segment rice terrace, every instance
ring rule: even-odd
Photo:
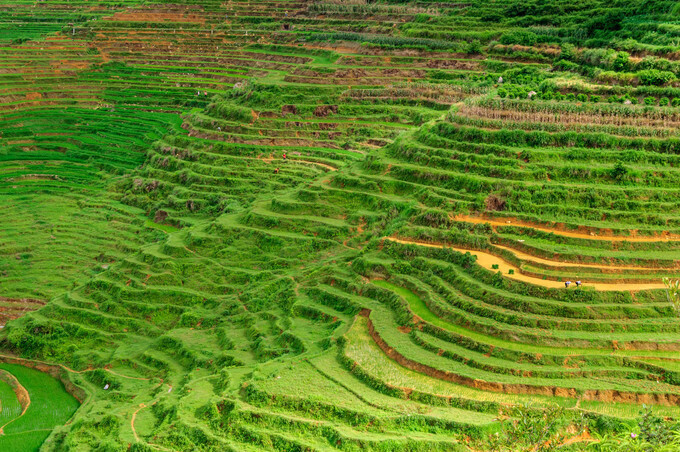
[[[0,0],[0,452],[301,451],[680,452],[680,3],[674,0],[116,0]]]

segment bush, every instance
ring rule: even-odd
[[[628,174],[628,170],[623,163],[619,161],[614,167],[611,171],[610,175],[613,180],[617,181],[621,181],[625,179]]]
[[[630,69],[630,55],[626,52],[618,52],[612,64],[612,68],[616,71],[624,71]]]
[[[649,96],[644,99],[644,104],[650,106],[656,105],[656,98]]]
[[[565,60],[573,60],[575,56],[576,52],[576,48],[573,44],[567,43],[565,43],[561,45],[560,59],[561,58]]]
[[[661,86],[669,83],[677,79],[676,78],[675,74],[669,71],[662,71],[654,69],[640,71],[636,74],[641,85],[650,85]]]
[[[479,40],[473,40],[466,45],[465,52],[468,54],[480,54],[482,50],[482,48],[481,44]]]
[[[651,408],[645,406],[638,421],[638,426],[640,430],[640,439],[644,440],[654,445],[662,445],[669,444],[673,439],[674,434],[673,429],[678,427],[676,423],[675,425],[652,413]]]
[[[223,119],[240,122],[248,122],[252,120],[251,110],[247,108],[232,104],[226,103],[212,103],[207,107],[207,111],[212,115]]]
[[[509,33],[505,33],[501,36],[500,41],[501,43],[506,45],[517,44],[521,45],[530,46],[536,44],[537,40],[537,36],[532,32],[524,30],[517,30]]]
[[[669,98],[667,97],[662,97],[659,101],[659,105],[662,106],[668,106],[670,102]]]

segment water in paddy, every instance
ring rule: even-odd
[[[0,424],[3,433],[0,437],[0,451],[25,452],[37,451],[50,434],[54,428],[67,422],[75,412],[79,405],[78,401],[66,391],[62,383],[58,380],[45,373],[19,365],[13,364],[0,363],[0,372],[7,372],[15,377],[21,386],[25,389],[23,405],[12,388],[7,382],[0,380]],[[27,406],[22,416],[23,409]]]

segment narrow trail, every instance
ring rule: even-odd
[[[662,268],[633,266],[597,264],[580,263],[556,261],[538,257],[528,254],[510,247],[496,244],[491,244],[496,248],[502,249],[512,253],[518,258],[529,263],[535,263],[558,267],[594,268],[601,269],[628,270],[639,270],[650,271],[671,270]]]
[[[294,159],[289,161],[294,162],[299,162],[320,166],[329,170],[330,171],[337,171],[337,168],[332,166],[331,165],[319,162],[304,160]]]
[[[137,433],[134,425],[136,417],[139,411],[140,411],[144,408],[148,406],[147,405],[143,403],[141,403],[136,411],[133,412],[130,423],[131,425],[132,432],[136,442],[140,442],[140,439]]]
[[[559,281],[547,280],[522,274],[519,268],[492,254],[485,252],[455,247],[443,244],[401,239],[393,237],[385,237],[385,239],[398,243],[422,246],[441,249],[446,248],[463,253],[469,252],[477,256],[477,264],[491,271],[495,272],[499,271],[507,278],[540,286],[550,288],[564,288],[564,283]],[[599,291],[636,291],[666,288],[662,282],[656,283],[600,283],[598,282],[590,283],[585,280],[584,285]],[[515,274],[509,274],[509,270],[513,270]],[[492,268],[495,264],[499,268]]]
[[[139,436],[136,430],[135,426],[135,422],[137,415],[142,409],[155,405],[160,400],[161,396],[160,395],[148,402],[149,406],[145,403],[140,403],[137,408],[132,414],[130,422],[130,425],[135,441],[139,443],[145,444],[150,447],[157,450],[168,451],[172,451],[172,450],[154,443],[143,441]],[[166,383],[169,388],[168,393],[170,393],[173,389],[172,385]],[[161,386],[164,384],[161,382]]]
[[[597,235],[593,233],[589,233],[574,231],[569,231],[547,227],[513,218],[509,218],[501,220],[497,219],[491,219],[466,215],[457,215],[450,218],[455,221],[477,224],[490,224],[494,229],[498,226],[515,226],[528,228],[561,236],[592,240],[615,241],[642,242],[680,241],[680,236],[671,234],[667,234],[654,236],[640,236],[636,235],[636,231],[632,231],[632,236],[621,236],[609,234],[605,234]]]
[[[563,447],[577,443],[582,442],[596,442],[596,440],[592,437],[588,431],[584,431],[584,432],[576,436],[568,438],[561,443],[558,447]]]

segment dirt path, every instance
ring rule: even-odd
[[[150,400],[149,405],[144,403],[140,403],[137,408],[132,414],[130,422],[131,429],[136,442],[145,444],[152,448],[157,450],[168,451],[172,451],[172,450],[154,443],[148,442],[141,440],[137,432],[134,424],[136,419],[137,414],[143,409],[147,407],[155,405],[159,400],[161,396],[158,396],[151,401]],[[168,393],[172,391],[172,386],[169,384],[167,384],[169,388]],[[161,381],[161,387],[163,384]]]
[[[146,407],[146,404],[142,403],[141,403],[136,411],[133,412],[131,419],[131,428],[136,442],[140,442],[140,439],[137,433],[134,425],[137,414],[139,411]]]
[[[451,216],[454,221],[458,221],[476,224],[489,224],[493,227],[502,226],[516,226],[529,228],[561,236],[592,240],[620,241],[637,242],[654,242],[676,240],[680,240],[680,236],[676,235],[668,234],[653,236],[637,236],[633,230],[631,236],[619,236],[605,233],[597,235],[593,232],[564,231],[558,228],[551,228],[520,220],[513,218],[509,218],[501,220],[497,219],[490,219],[465,215]]]
[[[507,278],[549,288],[564,288],[564,283],[559,281],[546,280],[522,274],[519,268],[490,253],[474,250],[470,250],[437,243],[420,242],[413,240],[408,240],[391,237],[386,237],[386,239],[399,243],[416,245],[435,248],[446,248],[463,253],[469,252],[477,256],[477,264],[491,271],[500,271]],[[656,283],[590,283],[584,280],[584,286],[593,288],[599,291],[636,291],[665,288],[665,286],[662,282]],[[515,274],[509,274],[509,270],[513,270]],[[492,268],[495,264],[499,268]]]
[[[319,162],[303,160],[294,159],[289,161],[294,162],[300,162],[315,165],[320,166],[329,170],[330,171],[337,171],[337,168],[332,166],[331,165]]]
[[[496,248],[502,249],[511,252],[518,258],[529,263],[535,263],[558,267],[567,267],[608,269],[625,270],[636,270],[657,271],[664,270],[660,268],[648,267],[631,266],[609,265],[581,263],[565,262],[550,260],[534,256],[515,249],[510,247],[496,244],[491,244]]]
[[[592,437],[588,431],[584,431],[584,432],[576,436],[567,439],[561,443],[558,447],[564,447],[573,444],[581,442],[595,442],[596,440]]]

